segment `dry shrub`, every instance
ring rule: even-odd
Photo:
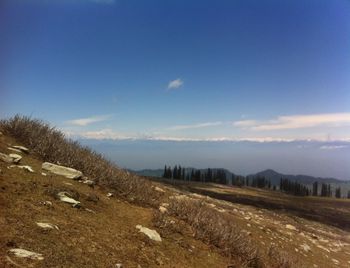
[[[76,141],[69,139],[60,131],[40,120],[24,116],[17,115],[12,118],[0,121],[0,127],[1,131],[15,139],[31,149],[31,151],[39,155],[42,160],[55,163],[74,168],[81,171],[87,176],[95,180],[98,184],[113,188],[118,195],[144,204],[155,204],[161,194],[153,190],[151,182],[139,177],[119,168],[113,163],[87,147],[82,146]]]
[[[233,217],[227,214],[218,212],[214,209],[209,207],[205,202],[189,198],[184,198],[180,199],[173,199],[171,203],[170,202],[169,212],[175,216],[185,221],[193,227],[195,237],[211,245],[213,245],[220,249],[224,255],[236,258],[239,258],[243,266],[248,267],[263,267],[263,264],[260,259],[258,250],[253,244],[247,234],[241,233],[234,223]]]
[[[280,252],[276,247],[271,246],[268,251],[268,257],[270,258],[271,266],[273,268],[287,268],[294,267],[291,265],[297,265],[296,260],[291,260],[289,256],[285,253]],[[297,267],[302,267],[300,266],[299,266]]]

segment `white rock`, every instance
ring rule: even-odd
[[[59,230],[58,226],[54,225],[50,223],[37,222],[36,224],[40,227],[44,229],[54,229]]]
[[[301,248],[305,251],[307,252],[311,250],[310,246],[307,245],[307,244],[303,244],[299,247]]]
[[[89,185],[90,186],[94,186],[96,184],[95,181],[89,179],[85,179],[84,181],[83,179],[83,183]]]
[[[29,149],[23,146],[15,145],[16,146],[12,146],[12,148],[17,149],[25,153],[29,153]]]
[[[168,210],[166,207],[162,206],[161,207],[160,205],[159,210],[161,213],[166,213]]]
[[[332,260],[335,264],[339,264],[339,261],[336,259],[332,258]]]
[[[115,266],[115,268],[123,268],[123,265],[121,263],[117,263]]]
[[[290,224],[286,224],[286,226],[285,226],[287,229],[296,231],[298,229],[296,227]]]
[[[66,192],[59,192],[57,195],[62,202],[65,202],[73,205],[73,207],[75,207],[80,206],[80,202],[72,198],[67,196],[68,193]]]
[[[108,197],[112,197],[113,195],[113,193],[107,193],[106,197],[107,196]]]
[[[2,153],[0,153],[0,160],[4,161],[2,162],[10,163],[14,163],[13,158],[6,154]]]
[[[149,229],[150,228],[144,227],[141,225],[137,225],[136,228],[140,230],[139,231],[143,233],[149,237],[151,239],[155,241],[157,241],[161,242],[162,240],[160,236],[157,231]]]
[[[11,249],[8,251],[12,253],[17,257],[24,258],[28,258],[36,260],[43,260],[44,258],[41,253],[37,253],[23,249],[17,248],[15,249]]]
[[[61,175],[67,178],[74,179],[78,179],[82,177],[83,176],[82,172],[72,168],[67,167],[54,164],[52,163],[46,162],[42,164],[42,169],[49,171],[57,175]]]
[[[19,153],[22,153],[22,151],[18,149],[16,149],[12,147],[8,147],[9,150]]]
[[[155,189],[153,190],[157,190],[156,191],[164,193],[166,191],[161,188],[157,186],[153,188]]]
[[[22,169],[23,169],[29,172],[34,173],[34,170],[32,169],[33,168],[27,165],[11,165],[10,168],[16,167]]]
[[[22,158],[22,156],[18,154],[11,153],[11,154],[8,155],[13,159],[14,164],[15,163],[19,163]]]
[[[43,176],[47,176],[47,174],[43,172],[40,174]]]
[[[52,202],[50,201],[45,201],[41,203],[44,205],[47,206],[53,206]]]
[[[163,203],[160,205],[166,208],[170,207],[169,206],[169,203]]]

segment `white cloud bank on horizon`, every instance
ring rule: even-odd
[[[261,143],[284,142],[328,142],[326,143],[334,142],[338,142],[349,143],[349,145],[326,145],[319,149],[338,149],[348,147],[350,147],[350,138],[332,140],[313,138],[299,138],[271,137],[220,137],[200,138],[171,136],[163,135],[145,134],[123,133],[109,129],[102,129],[97,131],[84,131],[80,132],[66,131],[62,131],[68,136],[74,138],[101,140],[107,139],[114,140],[134,140],[157,141],[162,141],[185,142],[254,142]]]
[[[343,149],[349,147],[346,145],[324,145],[319,148],[322,150],[332,150]]]
[[[96,115],[98,116],[93,116],[85,118],[75,119],[66,121],[67,124],[78,126],[86,126],[91,124],[108,120],[111,116],[112,115]]]
[[[178,79],[173,80],[168,83],[168,90],[175,89],[179,88],[180,87],[184,84],[183,79],[182,81],[179,77]]]
[[[179,125],[173,126],[168,128],[168,130],[183,130],[190,129],[203,128],[207,127],[218,126],[223,124],[223,122],[219,121],[215,121],[217,122],[210,122],[200,123],[189,125]]]
[[[232,122],[234,126],[247,129],[258,131],[280,130],[293,129],[307,128],[318,127],[331,127],[350,126],[350,113],[335,113],[331,114],[320,114],[302,115],[280,116],[275,119],[265,121],[249,120],[244,120]]]

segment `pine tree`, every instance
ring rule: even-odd
[[[318,194],[318,183],[316,180],[313,184],[313,190],[312,194],[313,196],[317,196]]]
[[[167,168],[166,164],[164,170],[163,174],[163,178],[167,178]]]
[[[336,199],[337,198],[341,198],[341,189],[339,186],[337,189],[336,187],[335,194]]]

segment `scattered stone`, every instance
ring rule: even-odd
[[[323,249],[323,250],[328,252],[329,254],[330,252],[330,250],[321,245],[317,245],[318,248]]]
[[[150,228],[144,227],[141,225],[136,225],[136,228],[140,230],[139,231],[143,233],[149,237],[151,239],[155,241],[157,241],[161,242],[162,240],[160,236],[157,231],[149,229]]]
[[[113,197],[113,193],[107,193],[107,195],[105,196],[109,197]]]
[[[73,186],[73,184],[68,182],[62,182],[66,185]]]
[[[0,130],[0,136],[4,135],[3,134]]]
[[[23,146],[15,145],[16,146],[12,146],[12,148],[19,150],[25,153],[29,153],[29,149]]]
[[[160,206],[159,209],[160,212],[164,214],[165,213],[169,210],[165,207],[164,206]]]
[[[27,165],[12,165],[8,167],[12,168],[15,167],[22,169],[23,169],[29,172],[34,173],[34,170],[32,169],[33,168]]]
[[[115,266],[115,268],[123,268],[123,265],[121,263],[117,263]]]
[[[13,163],[17,163],[15,164],[19,163],[22,158],[22,156],[18,154],[11,153],[10,155],[9,153],[9,158],[10,156],[13,160]]]
[[[251,227],[251,224],[247,223],[247,227]]]
[[[47,176],[47,174],[43,172],[40,174],[43,176]]]
[[[86,179],[82,181],[83,183],[88,185],[88,186],[92,187],[96,184],[95,181],[88,179]]]
[[[72,204],[73,207],[80,207],[80,202],[66,195],[70,195],[66,192],[59,192],[57,195],[59,199],[63,202],[65,202],[71,204]]]
[[[49,207],[53,206],[52,202],[50,201],[45,201],[41,203],[46,206],[51,206]]]
[[[2,153],[0,153],[0,160],[7,163],[14,163],[13,158],[6,154]]]
[[[9,252],[13,253],[16,257],[25,258],[29,258],[35,260],[43,260],[44,258],[41,253],[37,253],[23,249],[19,248],[15,248],[17,249],[10,249]]]
[[[36,224],[40,227],[44,229],[54,229],[59,230],[58,226],[48,223],[38,222]]]
[[[169,206],[169,203],[163,203],[160,205],[166,208],[170,207]]]
[[[19,153],[22,153],[22,151],[18,149],[12,148],[14,147],[8,147],[8,151],[9,150]]]
[[[247,216],[243,218],[246,220],[251,220],[251,217]]]
[[[164,192],[166,191],[161,188],[157,186],[153,188],[155,189],[154,190],[158,191],[159,192],[166,193]]]
[[[335,264],[339,264],[339,261],[336,259],[332,258],[332,260]]]
[[[299,247],[302,249],[307,252],[311,250],[310,246],[306,245],[308,244],[303,244]]]
[[[216,212],[217,211],[221,213],[227,212],[225,211],[227,210],[220,208],[216,208]]]
[[[46,162],[42,164],[42,169],[48,171],[57,175],[61,175],[67,178],[72,179],[78,179],[82,177],[83,176],[82,172],[72,168],[67,167],[54,164],[52,163]]]
[[[88,208],[85,208],[85,210],[91,213],[96,214],[96,212]]]
[[[296,227],[290,224],[286,224],[286,226],[285,226],[287,229],[296,231],[298,229]]]

